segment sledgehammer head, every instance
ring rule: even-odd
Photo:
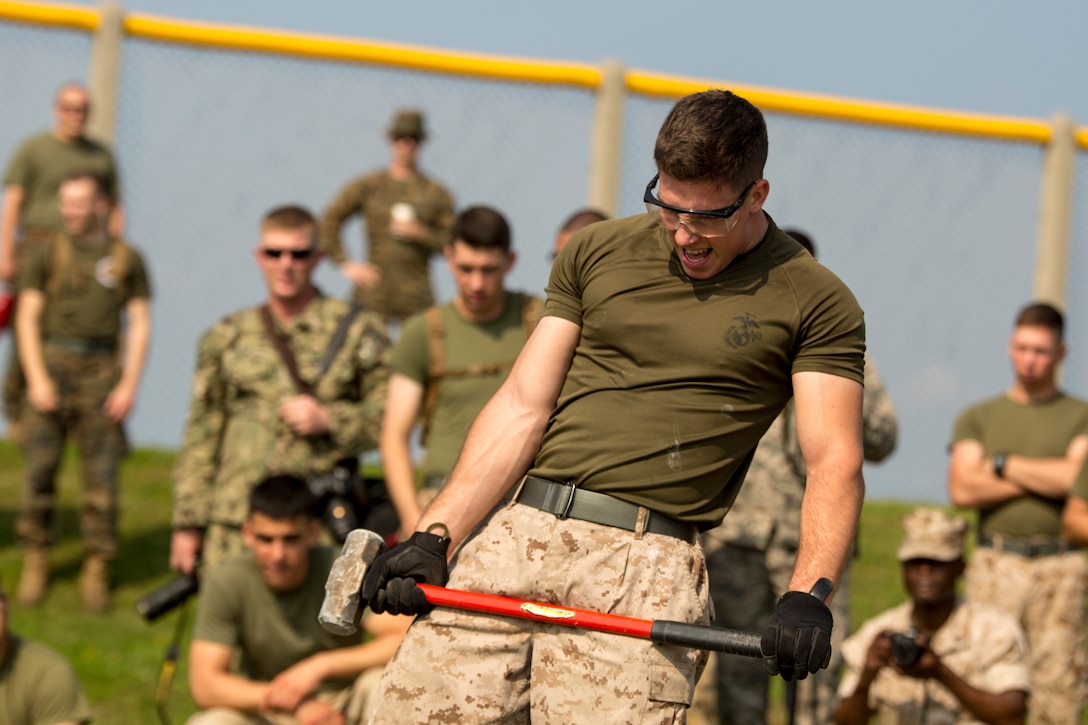
[[[360,602],[360,592],[363,580],[371,564],[385,549],[384,540],[377,533],[363,529],[355,529],[349,533],[343,545],[341,553],[332,565],[325,587],[326,594],[318,617],[321,625],[328,631],[336,635],[345,636],[353,634],[357,631],[366,602]]]

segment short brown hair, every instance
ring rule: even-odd
[[[1047,303],[1038,302],[1029,304],[1020,310],[1015,323],[1015,327],[1030,326],[1047,328],[1055,332],[1059,341],[1063,341],[1064,331],[1064,319],[1062,313],[1055,307]]]
[[[661,126],[654,149],[654,158],[659,172],[685,182],[707,182],[741,188],[762,177],[768,153],[768,138],[765,120],[760,110],[743,98],[725,90],[710,90],[682,97],[674,106]]]
[[[316,219],[310,211],[300,205],[282,205],[274,208],[265,214],[261,221],[260,228],[262,232],[271,229],[289,231],[310,230],[316,242],[316,232],[317,224]]]
[[[485,206],[475,206],[462,211],[457,217],[451,233],[450,244],[460,241],[476,249],[500,249],[504,252],[509,252],[511,247],[511,231],[508,223],[504,216],[496,210]]]
[[[61,184],[73,181],[77,181],[88,180],[92,182],[96,195],[110,199],[110,195],[106,178],[96,170],[84,168],[77,168],[66,173],[62,179]]]

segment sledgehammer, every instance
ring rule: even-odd
[[[762,657],[760,642],[762,634],[666,620],[650,620],[578,609],[496,595],[470,592],[423,584],[419,584],[428,602],[434,605],[513,617],[646,639],[659,644],[675,645],[756,658]],[[348,635],[356,632],[366,603],[360,600],[360,591],[367,569],[385,548],[383,538],[371,531],[356,529],[349,534],[341,553],[331,569],[326,585],[326,596],[318,619],[326,630],[339,635]],[[820,578],[809,593],[823,600],[829,595],[833,586],[829,579]]]

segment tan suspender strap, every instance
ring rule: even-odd
[[[425,399],[421,414],[421,445],[426,446],[431,422],[437,402],[439,387],[439,381],[443,375],[445,352],[445,336],[441,314],[441,308],[437,306],[432,306],[425,311],[424,315],[426,324],[428,344],[428,364]]]
[[[71,239],[59,232],[50,237],[47,279],[45,289],[47,296],[54,299],[60,295],[66,276],[74,289],[78,286],[73,265],[73,251]],[[116,281],[115,290],[119,304],[126,302],[128,290],[128,273],[132,263],[132,249],[121,239],[111,239],[109,247],[109,254],[112,264],[111,271]]]
[[[428,309],[424,314],[428,337],[428,366],[425,397],[421,413],[421,445],[426,445],[430,427],[437,402],[441,379],[451,377],[469,377],[495,374],[513,366],[515,360],[499,362],[474,364],[462,368],[451,370],[445,368],[445,334],[440,307],[435,306]],[[510,293],[511,302],[515,297],[520,301],[522,322],[526,340],[531,335],[540,318],[541,312],[540,300],[524,293]]]

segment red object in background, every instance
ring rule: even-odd
[[[0,331],[11,322],[11,315],[14,307],[15,295],[13,291],[9,289],[0,290]]]

